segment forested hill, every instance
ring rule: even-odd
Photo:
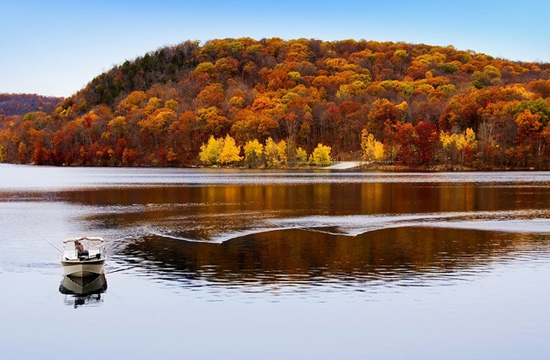
[[[42,96],[34,94],[0,94],[0,115],[23,115],[30,112],[41,111],[48,113],[52,112],[63,100],[63,98],[55,97]]]
[[[144,165],[185,166],[198,164],[202,145],[212,138],[234,140],[242,158],[212,161],[252,166],[282,166],[308,160],[303,155],[312,153],[318,144],[330,146],[332,158],[365,160],[386,164],[401,164],[409,166],[462,165],[477,168],[550,168],[550,158],[550,64],[512,62],[465,50],[420,44],[346,40],[330,42],[302,39],[285,41],[278,38],[257,40],[242,38],[209,41],[203,45],[190,41],[174,46],[163,48],[117,66],[95,78],[83,89],[49,113],[37,112],[18,116],[0,116],[0,160],[9,162],[66,165]],[[278,154],[269,156],[268,144],[278,145]],[[261,150],[251,157],[251,143],[258,143]]]

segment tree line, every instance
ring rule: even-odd
[[[550,95],[549,64],[513,62],[470,51],[420,44],[346,40],[338,41],[263,39],[240,38],[212,40],[202,45],[191,41],[158,50],[116,66],[92,80],[85,88],[62,102],[52,112],[36,111],[13,116],[0,115],[0,162],[93,166],[191,166],[199,164],[262,166],[285,166],[315,162],[312,156],[317,148],[330,149],[328,158],[410,166],[466,166],[479,169],[518,168],[548,169],[550,162]],[[203,151],[216,142],[220,152],[232,140],[235,145],[230,158],[240,160],[206,160]],[[266,150],[284,143],[277,158]]]
[[[11,115],[23,115],[27,113],[37,111],[52,112],[64,98],[58,97],[43,96],[35,94],[6,94],[0,93],[0,115],[10,116]]]

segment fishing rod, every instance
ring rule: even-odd
[[[59,248],[54,245],[49,241],[39,234],[37,233],[34,234],[36,235],[51,246],[55,249],[60,253],[62,254],[63,253]]]

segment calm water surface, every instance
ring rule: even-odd
[[[77,354],[82,358],[285,359],[547,359],[550,352],[550,172],[470,173],[264,172],[234,170],[59,168],[0,165],[0,346],[3,358],[61,358]],[[80,284],[63,277],[57,248],[64,238],[83,235],[104,235],[110,245],[105,277]]]

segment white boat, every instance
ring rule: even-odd
[[[105,260],[105,240],[100,237],[81,237],[79,238],[73,238],[64,240],[63,245],[63,250],[61,262],[66,276],[77,277],[82,277],[95,276],[103,273],[103,269]]]

